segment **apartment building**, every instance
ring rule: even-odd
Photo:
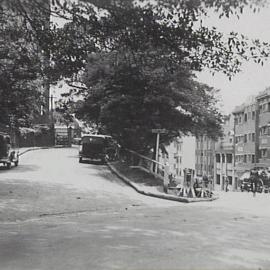
[[[232,113],[226,117],[223,126],[223,137],[214,142],[205,136],[198,137],[196,141],[196,176],[199,177],[205,175],[209,177],[213,176],[215,190],[225,190],[226,181],[228,181],[230,190],[235,190],[239,188],[245,172],[255,167],[266,167],[270,168],[270,87],[260,93],[255,97],[250,97],[246,102],[241,105],[236,107]]]
[[[236,185],[234,171],[234,116],[231,114],[225,118],[223,126],[223,137],[219,138],[215,145],[215,151],[214,174],[214,186],[215,190],[224,190],[225,188],[226,181],[228,181],[229,189],[232,190],[236,188]]]
[[[172,143],[165,147],[167,153],[163,153],[165,152],[159,154],[159,159],[161,163],[163,163],[168,162],[168,163],[170,167],[170,171],[175,178],[181,180],[179,179],[183,179],[184,175],[184,169],[187,168],[195,170],[195,144],[196,140],[195,137],[191,136],[184,136],[182,137],[178,137],[174,139]]]
[[[233,113],[234,117],[235,143],[235,153],[234,151],[235,159],[235,178],[236,188],[239,187],[240,183],[239,181],[244,172],[253,168],[256,162],[256,136],[257,114],[257,107],[256,98],[252,97],[248,101],[240,106],[236,107]]]
[[[214,166],[215,144],[214,140],[211,139],[204,135],[204,136],[197,137],[196,142],[196,149],[195,154],[196,158],[195,173],[196,177],[199,178],[205,176],[206,176],[211,179],[214,179]]]
[[[259,94],[256,98],[257,105],[258,111],[258,122],[257,126],[258,134],[258,166],[270,167],[270,87],[264,91],[260,93]]]

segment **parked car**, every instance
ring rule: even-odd
[[[84,161],[85,160],[95,161],[99,161],[103,163],[107,160],[112,160],[114,159],[117,152],[116,145],[111,136],[103,135],[84,135],[81,139],[80,144],[79,157],[79,161],[80,163]]]
[[[76,145],[79,145],[81,141],[81,138],[77,137],[75,137],[72,139],[72,143]]]
[[[251,179],[245,179],[242,183],[240,188],[241,190],[241,192],[246,191],[250,191],[252,192],[254,187],[253,183]],[[261,179],[258,179],[257,183],[256,184],[256,192],[261,193],[265,190],[265,188]]]
[[[248,179],[247,179],[243,180],[243,181],[240,188],[241,190],[241,192],[246,191],[252,191],[252,185],[250,180]]]
[[[17,151],[11,147],[11,143],[10,136],[6,133],[0,132],[0,163],[5,165],[8,169],[11,168],[11,164],[14,163],[15,166],[18,166],[19,160],[19,158],[18,151]]]
[[[264,188],[264,193],[269,193],[270,189],[268,185],[265,185]]]

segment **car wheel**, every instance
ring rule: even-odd
[[[83,161],[82,157],[79,158],[79,163],[82,163]]]
[[[18,167],[19,162],[17,159],[14,163],[16,167],[17,165]]]

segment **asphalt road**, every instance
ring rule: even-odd
[[[19,167],[8,170],[0,169],[0,270],[77,270],[121,269],[125,270],[176,269],[270,269],[270,212],[269,208],[270,194],[260,194],[254,198],[249,193],[222,193],[220,199],[214,202],[191,204],[184,204],[146,197],[137,193],[112,174],[105,165],[78,163],[77,149],[53,149],[30,152],[22,156]]]

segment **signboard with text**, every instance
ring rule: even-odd
[[[164,133],[162,134],[167,133],[167,130],[165,129],[152,129],[152,131],[151,129],[152,133]]]

